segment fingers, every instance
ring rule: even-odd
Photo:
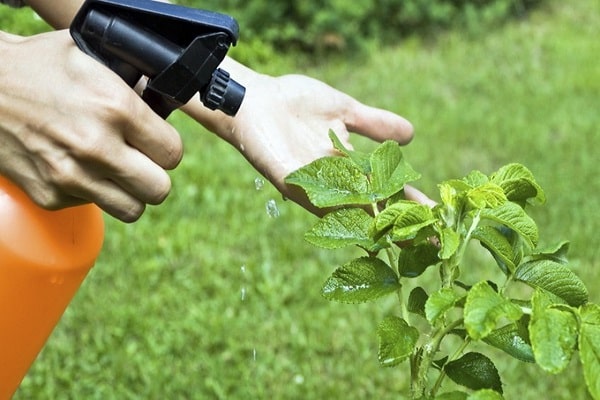
[[[407,199],[412,200],[430,207],[434,207],[437,203],[422,192],[410,185],[404,185],[404,193]]]
[[[392,112],[368,106],[361,103],[355,100],[351,100],[351,105],[345,121],[349,130],[380,142],[386,140],[394,140],[402,144],[406,144],[410,142],[413,137],[413,128],[410,122],[404,118]]]

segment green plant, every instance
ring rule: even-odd
[[[545,371],[555,374],[567,368],[574,353],[578,350],[588,390],[595,399],[600,397],[600,306],[588,302],[588,292],[583,282],[567,265],[567,241],[546,249],[538,247],[538,227],[526,211],[526,206],[545,203],[544,192],[528,169],[520,164],[508,164],[489,176],[475,170],[463,178],[446,181],[439,185],[441,202],[433,208],[405,199],[403,194],[404,184],[419,179],[419,174],[406,162],[397,143],[386,141],[369,154],[347,150],[332,132],[332,142],[342,156],[321,158],[289,175],[286,182],[302,187],[314,205],[329,210],[304,237],[311,243],[329,250],[355,245],[363,249],[367,254],[352,260],[335,270],[322,287],[322,293],[327,299],[347,303],[361,303],[396,293],[400,303],[400,315],[387,316],[378,326],[379,362],[384,366],[395,366],[405,361],[409,362],[411,381],[411,399],[502,399],[502,381],[492,360],[482,353],[466,349],[476,341],[499,349],[524,362],[535,362]],[[491,256],[497,268],[489,268],[466,257],[473,241],[478,242]],[[439,392],[446,377],[472,391]],[[439,278],[427,279],[430,271],[436,271]],[[409,294],[404,287],[412,287]]]

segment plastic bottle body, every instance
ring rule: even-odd
[[[38,208],[20,189],[0,175],[0,399],[9,399],[15,391],[87,274],[94,264],[102,246],[104,229],[101,211],[94,205],[79,206],[57,211],[49,211]]]

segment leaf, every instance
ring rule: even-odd
[[[530,248],[535,248],[538,241],[538,231],[537,226],[533,220],[525,212],[519,205],[511,202],[507,202],[502,205],[494,209],[482,209],[480,214],[482,218],[485,218],[502,224],[518,233],[526,242]]]
[[[498,171],[491,175],[491,181],[499,185],[503,190],[509,200],[521,204],[530,199],[534,199],[538,204],[543,204],[546,200],[545,195],[542,189],[536,181],[531,171],[521,164],[513,163],[501,167]]]
[[[330,277],[325,283],[322,289],[322,294],[326,299],[347,303],[359,303],[373,300],[390,293],[397,291],[400,287],[397,275],[386,263],[379,259],[374,257],[362,257],[351,261],[334,271]]]
[[[493,331],[483,339],[484,342],[503,351],[521,361],[534,363],[535,359],[531,345],[528,342],[529,338],[524,334],[528,333],[523,331],[517,324],[510,324]]]
[[[349,158],[360,168],[365,175],[367,175],[371,173],[369,157],[369,154],[353,150],[346,148],[337,136],[333,130],[329,130],[329,137],[333,144],[335,149],[336,149]]]
[[[494,330],[499,320],[503,318],[512,321],[518,320],[522,315],[522,311],[520,307],[514,304],[509,300],[492,289],[488,282],[482,281],[473,286],[468,292],[464,310],[464,324],[470,337],[476,340],[484,338]]]
[[[408,299],[407,303],[407,307],[408,311],[426,317],[425,310],[425,305],[428,299],[428,296],[424,289],[420,287],[415,287],[411,292]]]
[[[445,260],[449,259],[455,254],[457,250],[460,245],[461,237],[457,232],[450,228],[444,228],[439,231],[440,249],[438,255],[440,259]]]
[[[501,231],[494,227],[490,226],[480,226],[475,229],[472,235],[473,238],[480,241],[481,243],[492,255],[505,274],[514,273],[515,268],[513,247],[506,236]]]
[[[451,309],[461,297],[460,295],[450,288],[443,288],[431,294],[425,304],[425,314],[428,321],[434,326],[440,318],[445,314],[445,312]]]
[[[568,262],[567,255],[570,245],[569,241],[562,241],[553,247],[545,249],[537,249],[536,252],[528,256],[528,260],[551,260],[561,264],[567,264]]]
[[[401,276],[413,278],[420,275],[430,266],[437,264],[440,260],[437,255],[438,251],[437,247],[430,243],[423,243],[415,246],[404,248],[400,253],[398,259],[398,269]]]
[[[378,201],[387,198],[403,189],[404,185],[409,182],[414,181],[420,178],[420,174],[414,171],[410,165],[404,160],[399,143],[389,140],[384,142],[375,149],[371,155],[370,159],[371,169],[371,181],[373,194],[373,198]]]
[[[433,399],[435,400],[467,400],[468,396],[468,394],[463,392],[458,391],[454,391],[452,392],[448,392],[438,395]]]
[[[410,357],[414,350],[419,337],[419,331],[415,328],[411,326],[404,320],[395,316],[386,317],[379,325],[377,332],[379,339],[379,351],[378,358],[381,365],[389,367],[397,365]]]
[[[305,190],[311,203],[318,207],[329,207],[341,205],[366,204],[371,204],[370,185],[367,176],[362,172],[361,168],[348,158],[340,157],[323,157],[291,173],[285,178],[286,183],[299,186]]]
[[[350,245],[358,245],[368,249],[373,248],[375,244],[371,238],[369,233],[373,218],[367,212],[360,208],[344,208],[332,212],[326,215],[315,224],[304,236],[307,241],[313,245],[329,249],[334,249],[344,247]]]
[[[502,188],[494,183],[487,182],[480,186],[477,186],[469,190],[466,195],[469,203],[474,209],[491,208],[495,208],[506,202],[507,199]]]
[[[468,400],[503,400],[503,396],[501,394],[494,390],[488,389],[484,389],[475,392],[470,395],[467,399]]]
[[[411,201],[399,201],[387,207],[375,217],[374,227],[375,231],[373,235],[376,239],[391,231],[392,241],[398,241],[412,239],[423,228],[436,222],[431,210],[428,206]]]
[[[458,384],[473,390],[490,389],[502,394],[502,383],[498,372],[492,361],[484,355],[476,352],[468,352],[459,359],[449,362],[445,365],[444,370],[449,378]]]
[[[600,306],[593,304],[587,304],[581,308],[580,312],[581,324],[579,342],[580,359],[582,363],[585,381],[589,391],[594,399],[600,399],[600,379],[597,378],[600,376]]]
[[[489,178],[484,174],[481,172],[477,170],[473,170],[466,176],[461,180],[466,183],[472,188],[484,185],[489,182]]]
[[[586,286],[580,278],[566,266],[550,260],[540,260],[523,263],[519,266],[515,272],[515,279],[524,282],[533,287],[542,289],[551,293],[559,297],[572,306],[578,306],[582,305],[588,301],[588,292]]]
[[[532,300],[533,309],[529,329],[532,346],[536,361],[546,372],[556,374],[564,370],[568,365],[575,350],[578,334],[578,320],[572,312],[553,307],[554,305],[550,299],[541,291],[537,290],[534,294]]]

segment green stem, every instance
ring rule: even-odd
[[[470,337],[466,337],[462,344],[456,351],[448,360],[448,362],[453,361],[459,358],[462,354],[466,348],[471,342]],[[446,376],[445,370],[441,368],[440,374],[436,380],[430,393],[433,398],[436,394],[440,388],[443,381]]]
[[[419,399],[425,396],[426,390],[428,372],[433,362],[433,357],[438,351],[442,341],[446,335],[463,323],[463,319],[458,319],[442,329],[438,329],[433,332],[431,338],[422,348],[422,354],[419,354],[420,358],[420,362],[411,364],[411,368],[416,367],[418,372],[410,371],[413,377],[411,390],[413,399]]]

